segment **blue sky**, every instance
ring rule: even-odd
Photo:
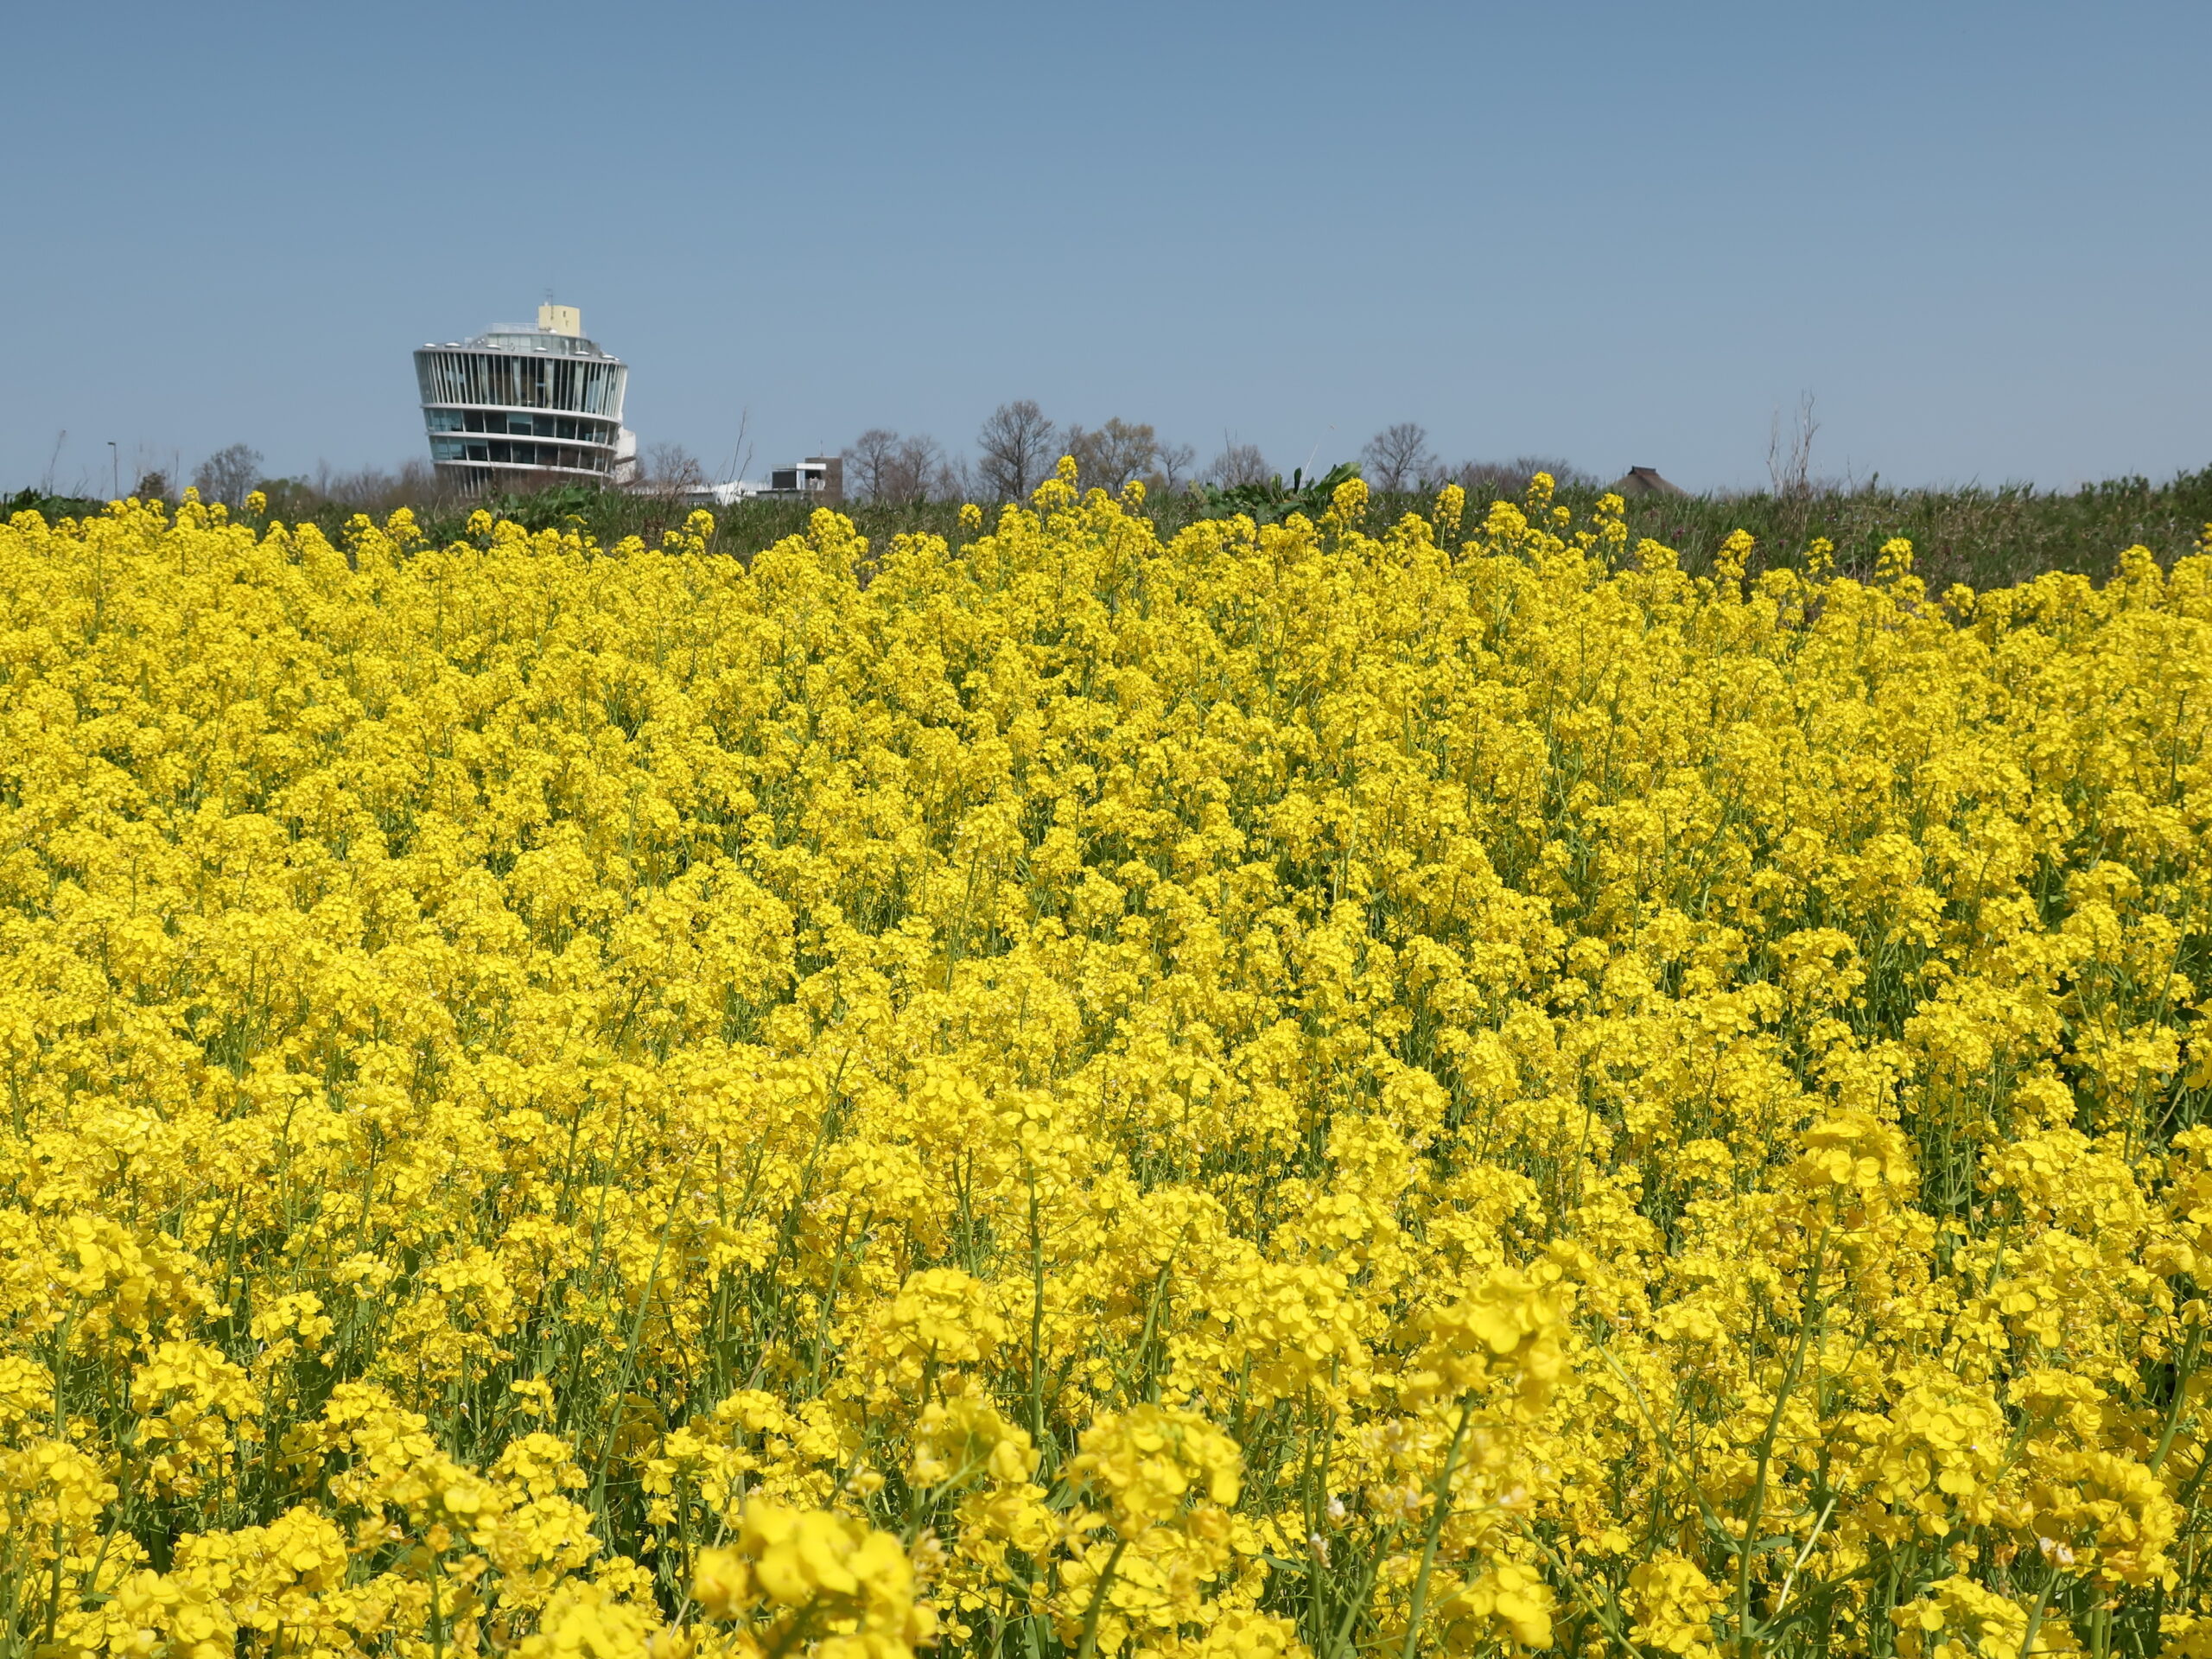
[[[1601,474],[1645,463],[1696,489],[1760,482],[1773,414],[1816,397],[1815,470],[1905,483],[2080,480],[2212,463],[2211,7],[2200,4],[1402,4],[518,5],[447,2],[339,7],[111,4],[16,10],[0,139],[10,248],[0,262],[0,483],[106,484],[111,438],[127,468],[248,442],[276,473],[395,462],[423,448],[408,351],[530,314],[550,284],[632,368],[629,425],[723,467],[746,420],[753,471],[880,424],[965,447],[995,403],[1032,396],[1060,420],[1143,419],[1209,456],[1231,432],[1281,467],[1347,457],[1385,423],[1419,420],[1448,460],[1553,453]]]

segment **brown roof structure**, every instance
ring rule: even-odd
[[[1628,473],[1611,486],[1613,493],[1624,496],[1651,495],[1681,497],[1688,493],[1666,480],[1653,467],[1630,467]]]

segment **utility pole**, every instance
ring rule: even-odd
[[[107,441],[107,447],[111,448],[112,499],[120,499],[119,474],[119,456],[116,441]]]

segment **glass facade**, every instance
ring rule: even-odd
[[[433,460],[440,463],[490,463],[537,471],[550,470],[604,474],[609,470],[604,456],[571,446],[462,437],[435,436],[430,440]]]
[[[503,474],[549,473],[606,480],[614,474],[620,458],[626,365],[580,336],[543,331],[498,329],[463,343],[423,346],[414,353],[422,407],[434,462],[442,473],[461,477],[474,486],[497,486]]]
[[[552,438],[613,446],[620,429],[615,422],[569,416],[519,413],[508,410],[431,407],[425,410],[426,427],[430,433],[463,432]]]

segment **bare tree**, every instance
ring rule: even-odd
[[[1599,480],[1562,459],[1536,455],[1524,455],[1501,461],[1465,461],[1445,474],[1448,480],[1459,484],[1471,495],[1516,499],[1525,493],[1529,482],[1539,471],[1549,474],[1558,485],[1592,486]]]
[[[1196,461],[1196,449],[1188,443],[1162,444],[1157,448],[1154,458],[1156,486],[1164,493],[1172,493],[1191,482]]]
[[[288,481],[285,493],[290,498],[277,516],[297,516],[319,505],[334,505],[382,517],[402,505],[420,511],[446,505],[459,499],[461,489],[450,476],[439,474],[428,459],[411,455],[392,471],[372,465],[341,472],[321,460],[311,477]],[[272,494],[272,506],[280,499]]]
[[[942,491],[949,467],[941,445],[925,434],[902,438],[893,451],[878,486],[876,499],[904,504],[925,501]]]
[[[726,480],[741,480],[750,469],[753,456],[753,445],[749,434],[749,405],[741,408],[739,423],[728,461],[725,465],[723,475]],[[839,495],[834,494],[828,498],[833,500],[840,499]]]
[[[1401,421],[1377,432],[1367,443],[1362,454],[1369,468],[1369,482],[1379,491],[1401,492],[1419,487],[1439,470],[1439,464],[1428,448],[1427,430],[1416,423]]]
[[[1076,459],[1080,486],[1116,492],[1132,479],[1141,475],[1157,457],[1159,448],[1154,428],[1148,423],[1132,423],[1113,416],[1094,431],[1077,425],[1067,429],[1064,452]]]
[[[348,473],[340,473],[325,460],[319,460],[314,475],[305,482],[315,496],[323,502],[372,509],[381,497],[390,493],[394,480],[390,474],[373,467],[365,467]]]
[[[964,457],[952,456],[940,461],[935,469],[929,486],[928,499],[938,501],[959,502],[975,499],[979,493],[975,470]]]
[[[882,499],[887,476],[893,466],[900,439],[895,430],[872,428],[861,433],[844,452],[845,478],[849,493],[856,500]]]
[[[664,499],[673,499],[703,490],[709,482],[703,465],[681,444],[663,441],[652,445],[646,451],[641,482],[648,493]]]
[[[420,456],[410,456],[401,463],[393,482],[394,505],[431,502],[454,493],[458,486],[448,474],[441,474],[431,461]]]
[[[960,498],[969,484],[964,464],[950,459],[937,440],[924,434],[905,437],[888,429],[869,429],[855,440],[843,456],[843,478],[847,493],[852,498],[895,505]]]
[[[1820,425],[1815,416],[1815,396],[1809,391],[1802,394],[1791,431],[1784,434],[1782,412],[1777,408],[1771,420],[1767,467],[1776,497],[1802,499],[1810,496],[1815,489],[1809,465],[1814,437]]]
[[[982,424],[976,439],[980,456],[976,467],[977,480],[983,491],[998,499],[1023,500],[1051,472],[1058,458],[1058,429],[1033,399],[1022,399],[1000,404]]]
[[[232,509],[240,508],[259,477],[262,454],[244,443],[232,443],[205,459],[194,472],[194,483],[204,502],[220,502]]]
[[[1272,472],[1261,450],[1255,445],[1237,442],[1225,434],[1224,449],[1210,462],[1203,476],[1208,481],[1225,488],[1267,482]]]

